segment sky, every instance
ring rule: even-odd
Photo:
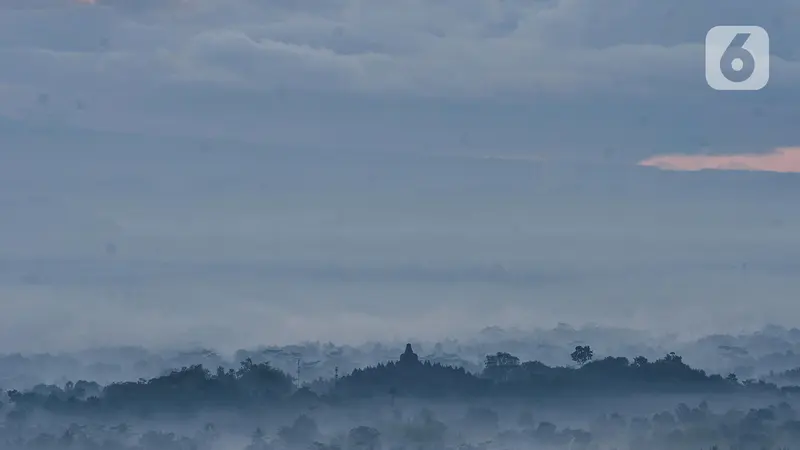
[[[746,1],[542,0],[406,0],[13,0],[0,3],[0,292],[6,309],[0,319],[0,351],[71,348],[127,342],[155,346],[195,342],[231,347],[314,339],[345,341],[413,336],[440,338],[492,325],[547,326],[561,322],[614,324],[662,332],[701,333],[800,320],[792,293],[797,291],[797,213],[790,207],[799,191],[800,94],[800,6],[789,0]],[[766,89],[755,92],[719,92],[705,85],[703,43],[707,29],[724,23],[764,26],[771,38],[771,78]]]

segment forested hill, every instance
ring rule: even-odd
[[[800,391],[797,387],[781,387],[761,381],[740,381],[734,376],[709,375],[684,363],[679,355],[672,353],[652,362],[640,356],[631,361],[622,357],[610,357],[594,361],[590,347],[577,347],[572,356],[576,364],[570,367],[551,367],[536,361],[524,362],[506,352],[487,356],[484,370],[477,375],[463,369],[420,360],[409,344],[399,360],[357,370],[340,378],[314,381],[299,389],[291,376],[265,363],[257,364],[248,359],[242,362],[238,370],[218,368],[213,370],[195,364],[152,379],[110,384],[104,387],[88,381],[69,382],[65,386],[41,385],[24,392],[13,390],[0,394],[3,409],[10,408],[8,420],[22,420],[36,408],[58,413],[83,414],[126,412],[146,415],[158,412],[188,413],[204,409],[224,409],[249,410],[272,407],[278,404],[318,402],[339,403],[354,399],[381,397],[441,398],[446,397],[468,399],[486,396],[543,398],[549,396],[669,393],[724,393],[757,392],[785,396]]]

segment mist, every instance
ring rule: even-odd
[[[788,450],[800,443],[800,306],[800,211],[794,207],[800,190],[800,167],[797,162],[800,86],[799,9],[785,0],[658,2],[639,0],[456,0],[391,2],[374,0],[5,0],[0,9],[0,450]],[[733,48],[770,80],[761,90],[719,90]],[[749,42],[737,32],[718,64],[709,58],[707,32],[725,23],[762,27]]]
[[[311,339],[347,343],[392,339],[440,339],[463,336],[487,326],[551,327],[561,322],[615,326],[695,337],[720,332],[752,331],[767,324],[790,325],[798,319],[792,296],[798,287],[796,212],[786,206],[800,188],[797,175],[747,172],[667,172],[611,162],[532,161],[404,152],[277,150],[227,141],[135,139],[124,135],[54,133],[52,137],[31,133],[9,138],[2,171],[2,217],[0,290],[6,300],[2,331],[2,351],[72,350],[104,344],[157,346],[200,344],[229,350],[265,343],[284,344]]]

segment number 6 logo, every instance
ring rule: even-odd
[[[759,90],[767,85],[769,78],[769,38],[767,33],[763,28],[752,26],[719,26],[711,29],[706,36],[706,79],[710,87],[717,90]]]

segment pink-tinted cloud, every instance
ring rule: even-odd
[[[800,147],[787,147],[776,149],[770,153],[754,154],[708,155],[686,155],[676,154],[655,156],[640,162],[640,166],[656,167],[665,170],[687,171],[710,170],[731,170],[760,171],[786,173],[800,173]]]

